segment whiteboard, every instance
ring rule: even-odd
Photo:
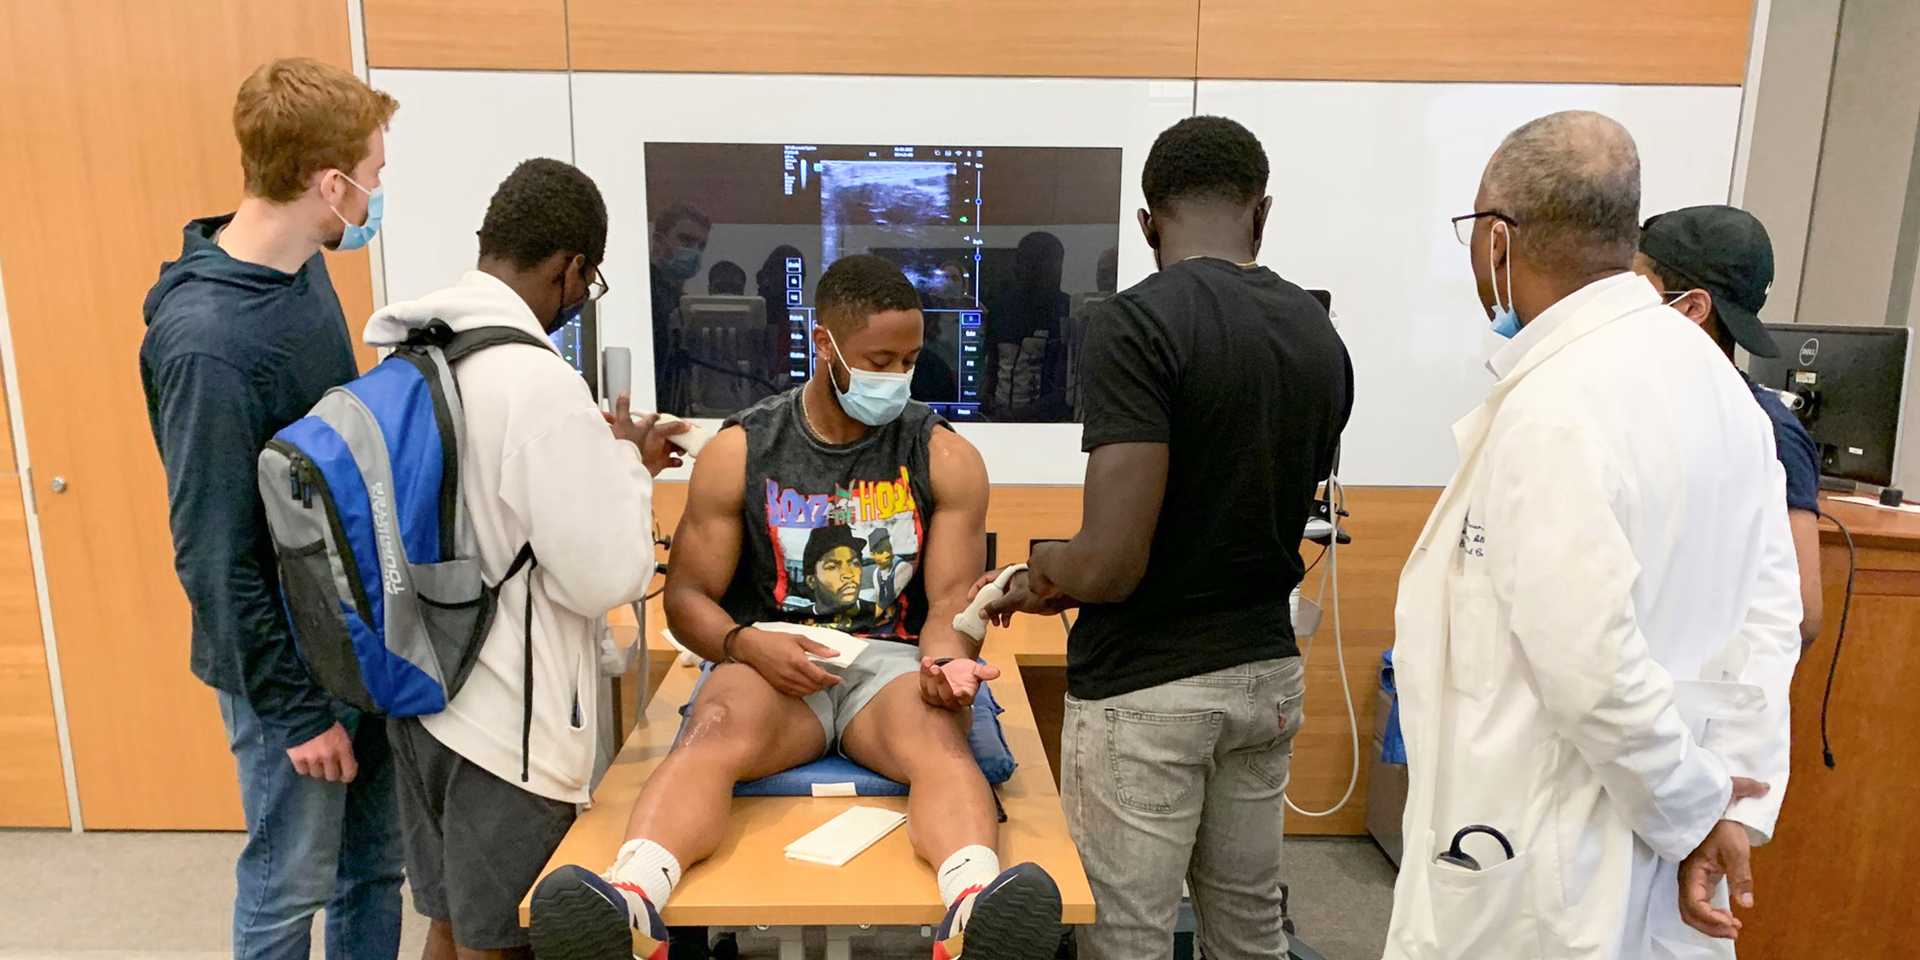
[[[1151,271],[1151,255],[1132,223],[1133,210],[1145,205],[1138,186],[1145,155],[1157,133],[1191,113],[1195,84],[1189,81],[920,77],[791,76],[582,73],[573,78],[578,163],[599,185],[607,199],[612,223],[605,274],[612,289],[600,306],[602,344],[630,346],[637,371],[652,369],[647,244],[644,145],[648,141],[830,143],[964,144],[986,146],[1121,147],[1119,284],[1129,286]],[[964,424],[959,430],[980,449],[995,483],[1080,484],[1086,459],[1079,451],[1080,428],[1072,424]],[[636,394],[652,394],[651,378],[635,374]]]
[[[1481,401],[1493,379],[1483,364],[1497,346],[1476,296],[1467,255],[1446,221],[1470,210],[1485,163],[1506,133],[1530,119],[1566,108],[1606,112],[1627,127],[1639,144],[1643,181],[1643,216],[1690,204],[1726,202],[1742,97],[1738,87],[1201,81],[1196,95],[1199,113],[1230,116],[1259,136],[1269,155],[1274,203],[1259,260],[1295,283],[1332,290],[1338,328],[1350,351],[1356,377],[1355,410],[1343,439],[1341,473],[1351,484],[1434,485],[1447,482],[1457,461],[1450,426]]]
[[[520,161],[539,156],[572,161],[570,110],[566,73],[373,69],[370,84],[393,95],[401,104],[386,135],[387,166],[382,176],[387,201],[381,231],[387,301],[411,300],[453,283],[478,260],[477,234],[493,192]]]

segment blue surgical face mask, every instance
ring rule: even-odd
[[[844,411],[855,420],[872,427],[883,426],[897,419],[905,409],[910,398],[912,373],[883,373],[855,368],[846,360],[829,330],[829,343],[849,372],[849,387],[841,392],[837,383],[833,384],[839,403]],[[830,384],[833,379],[829,370]]]
[[[361,249],[376,235],[380,226],[384,208],[384,186],[369,191],[342,172],[342,178],[368,196],[367,214],[363,223],[358,225],[351,223],[335,209],[330,208],[344,225],[342,237],[334,249],[343,252]]]
[[[1495,307],[1491,327],[1495,334],[1506,339],[1511,339],[1521,331],[1521,324],[1513,306],[1511,263],[1512,239],[1512,228],[1503,221],[1496,221],[1491,229],[1508,228],[1509,242],[1506,302],[1501,304],[1499,283],[1492,273],[1496,267],[1490,263],[1490,281],[1494,289]],[[1489,243],[1489,253],[1491,257],[1491,237]]]
[[[690,247],[675,247],[663,265],[663,269],[674,279],[681,282],[691,279],[698,273],[703,251]]]

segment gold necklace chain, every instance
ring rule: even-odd
[[[807,403],[808,392],[804,388],[801,393],[800,402],[805,426],[817,441],[823,443],[831,443],[813,421]]]

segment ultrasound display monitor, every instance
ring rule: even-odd
[[[1758,384],[1781,392],[1820,449],[1822,475],[1884,487],[1892,483],[1909,334],[1906,327],[1772,323],[1765,325],[1781,349],[1778,358],[1751,357],[1748,375]]]
[[[580,316],[548,335],[563,357],[584,377],[593,396],[600,398],[598,367],[598,329],[596,303],[590,299],[584,305]]]
[[[826,266],[845,255],[873,254],[897,263],[920,294],[926,342],[914,373],[913,396],[956,421],[1050,422],[1074,420],[1068,342],[1076,295],[1111,294],[1120,220],[1120,150],[1116,148],[1001,147],[961,144],[903,145],[672,143],[645,144],[651,290],[657,386],[663,410],[681,415],[722,416],[812,376],[811,338],[816,282]],[[731,290],[709,289],[714,277],[749,276],[745,296],[764,303],[764,336],[692,337],[687,307]]]

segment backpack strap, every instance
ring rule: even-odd
[[[538,346],[551,351],[553,345],[545,339],[511,326],[487,326],[446,334],[444,342],[440,343],[447,363],[451,365],[471,354],[495,346],[510,344],[520,344]],[[432,331],[436,324],[444,329],[444,324],[437,320],[430,323],[425,330]]]
[[[523,616],[523,638],[524,642],[522,760],[521,783],[529,782],[531,724],[534,705],[533,695],[534,669],[532,626],[532,586],[530,580],[532,569],[539,564],[529,542],[521,547],[500,582],[503,584],[525,569],[528,573]]]

